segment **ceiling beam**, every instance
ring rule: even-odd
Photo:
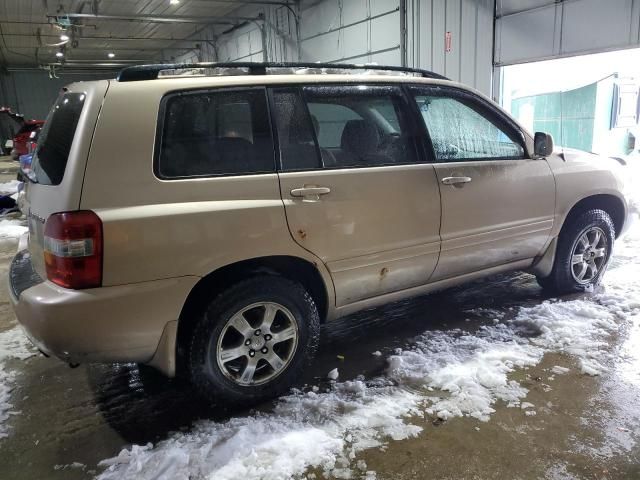
[[[197,43],[193,40],[164,37],[123,37],[101,36],[83,36],[81,37],[77,37],[78,40],[89,40],[112,41],[123,41],[127,42],[136,41],[140,42],[155,41],[180,42]],[[4,33],[4,37],[36,37],[35,33],[28,34],[18,33]],[[41,37],[59,38],[61,34],[40,34]]]
[[[76,13],[71,13],[58,16],[54,15],[47,15],[47,18],[55,20],[56,18],[103,20],[108,21],[124,21],[154,23],[164,23],[173,24],[177,23],[208,24],[233,25],[239,22],[250,21],[256,20],[252,17],[235,17],[225,16],[219,17],[215,16],[203,17],[191,17],[171,15],[158,16],[154,15],[107,15],[97,14],[99,15]]]

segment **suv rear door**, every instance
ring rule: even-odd
[[[271,98],[279,144],[281,190],[290,231],[295,241],[321,259],[327,266],[334,280],[337,306],[427,283],[436,265],[439,253],[440,201],[437,180],[433,166],[421,161],[416,142],[416,122],[411,122],[407,100],[399,86],[371,85],[324,85],[303,88],[287,87],[271,89]]]
[[[34,267],[42,277],[46,279],[43,251],[44,223],[52,213],[77,210],[79,206],[85,167],[96,122],[109,82],[105,80],[101,81],[76,83],[64,88],[53,106],[41,131],[32,163],[35,181],[27,183],[25,190],[26,194],[25,209],[28,219],[29,231],[29,247]]]
[[[527,153],[523,134],[510,119],[481,98],[463,90],[447,87],[412,87],[412,93],[427,129],[434,152],[436,174],[440,183],[442,207],[442,249],[439,262],[432,279],[434,281],[531,258],[539,254],[548,241],[552,226],[555,204],[555,180],[545,159],[531,159]]]

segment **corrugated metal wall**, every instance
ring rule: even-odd
[[[49,78],[48,73],[43,71],[18,71],[0,75],[0,106],[9,106],[15,111],[22,114],[29,119],[44,119],[62,87],[71,83],[83,80],[87,81],[114,77],[114,75],[101,73],[95,74],[63,75],[59,78]]]
[[[566,0],[557,3],[546,0],[497,0],[497,6],[495,62],[497,66],[590,53],[640,46],[640,0]]]
[[[300,61],[371,63],[403,65],[401,8],[406,4],[406,65],[429,69],[472,86],[489,96],[491,89],[493,42],[493,17],[495,0],[370,0],[301,0],[299,7]],[[298,60],[295,22],[292,15],[283,7],[245,7],[236,12],[242,16],[256,16],[261,13],[266,17],[264,39],[266,46],[266,57],[260,28],[255,24],[250,24],[229,34],[218,36],[215,50],[204,41],[200,51],[183,56],[178,60],[261,61],[265,59],[271,61]],[[451,40],[448,49],[445,41],[448,31]],[[208,32],[209,38],[214,38],[214,32]]]
[[[494,0],[407,0],[407,58],[410,65],[435,71],[455,80],[474,87],[487,95],[491,94],[492,78]]]
[[[401,65],[400,38],[400,0],[326,0],[322,1],[302,0],[300,7],[301,23],[300,27],[301,47],[301,56],[304,61],[367,63],[375,62],[380,64]]]

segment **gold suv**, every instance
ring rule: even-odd
[[[505,271],[527,270],[535,274],[543,287],[560,292],[578,291],[600,282],[616,239],[626,227],[627,209],[620,166],[615,160],[577,151],[554,151],[552,138],[544,133],[529,134],[514,119],[481,94],[430,72],[393,67],[341,65],[249,64],[143,65],[124,69],[116,80],[73,83],[62,91],[43,128],[28,176],[25,204],[30,230],[10,268],[11,296],[18,319],[40,350],[69,362],[135,362],[149,364],[170,376],[185,373],[203,394],[218,401],[251,402],[277,395],[294,383],[317,350],[320,324],[359,310]]]

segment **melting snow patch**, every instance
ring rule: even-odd
[[[18,186],[21,182],[17,180],[10,180],[12,181],[1,183],[0,184],[0,195],[11,195],[16,193],[18,189]]]
[[[99,478],[104,479],[134,478],[138,479],[165,478],[177,479],[206,478],[218,480],[245,479],[276,480],[303,474],[308,467],[313,466],[334,477],[346,475],[350,461],[358,451],[382,445],[385,438],[402,439],[417,435],[421,428],[406,424],[403,417],[416,413],[419,396],[393,387],[388,382],[368,385],[359,380],[340,383],[329,393],[296,393],[283,398],[272,413],[233,418],[224,423],[205,421],[198,423],[191,433],[177,434],[153,448],[150,444],[121,451],[117,457],[104,461],[99,465],[109,467]]]
[[[0,240],[7,239],[17,239],[28,230],[25,220],[16,219],[8,220],[0,220]]]
[[[0,439],[8,436],[8,429],[4,424],[10,415],[14,414],[10,400],[10,396],[15,380],[16,374],[5,367],[6,360],[13,358],[18,359],[27,359],[35,354],[23,332],[20,327],[15,327],[11,329],[0,333]]]
[[[552,373],[558,375],[562,375],[567,373],[571,370],[570,369],[565,367],[559,366],[555,365],[557,366],[552,367],[551,370]]]

